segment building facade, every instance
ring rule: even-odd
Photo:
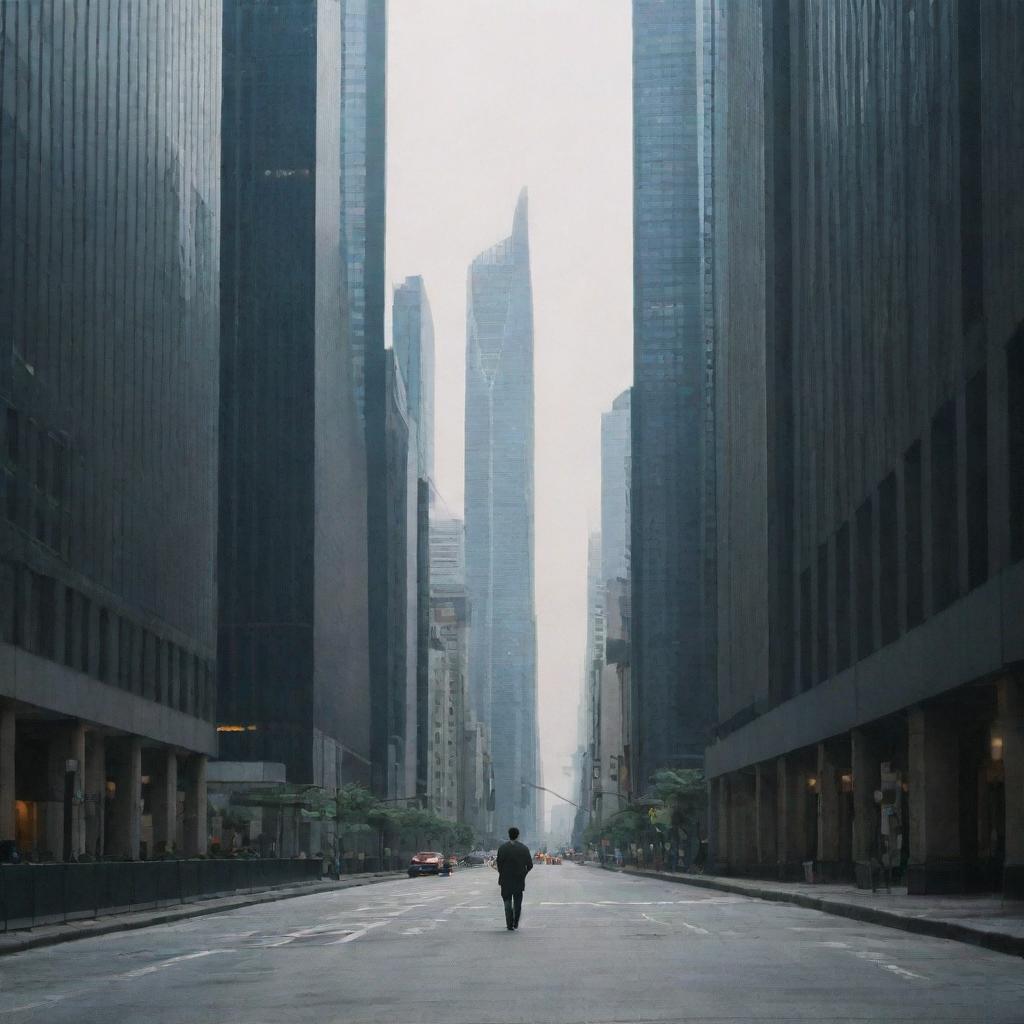
[[[369,781],[370,703],[367,645],[367,470],[363,430],[355,399],[345,305],[342,235],[342,81],[337,56],[344,33],[340,6],[308,0],[230,0],[224,10],[223,197],[221,276],[220,538],[218,555],[220,700],[217,709],[222,752],[227,759],[284,763],[289,782],[334,787],[349,781]]]
[[[394,350],[386,351],[386,425],[388,542],[387,589],[386,595],[387,667],[386,686],[375,686],[372,691],[374,771],[384,773],[374,781],[374,788],[390,799],[414,797],[417,792],[417,687],[419,623],[418,547],[419,543],[418,430],[408,408],[403,377]]]
[[[729,229],[718,234],[718,301],[729,330],[718,330],[720,559],[718,737],[707,753],[719,864],[727,870],[787,874],[809,859],[823,872],[866,878],[866,864],[878,859],[902,873],[912,893],[1002,887],[1007,895],[1024,893],[1024,440],[1024,208],[1014,154],[1022,145],[1021,8],[1013,2],[845,6],[780,0],[764,5],[719,4],[721,67],[717,168],[728,168],[729,193],[716,186],[716,205]]]
[[[392,561],[389,544],[403,545],[403,539],[388,534],[386,409],[387,395],[385,344],[386,118],[387,0],[341,0],[343,22],[341,103],[342,149],[342,247],[345,281],[345,316],[351,376],[357,411],[364,431],[367,471],[367,523],[370,680],[376,693],[388,677],[389,620],[387,567]],[[375,746],[373,780],[377,791],[394,767],[380,762],[387,747]]]
[[[714,681],[706,663],[706,609],[703,554],[705,413],[709,382],[706,375],[701,256],[702,215],[699,190],[698,9],[701,0],[633,0],[634,201],[634,386],[632,390],[632,512],[631,541],[634,717],[632,727],[637,790],[642,793],[657,768],[699,766],[715,719]]]
[[[537,735],[536,630],[534,600],[534,413],[532,292],[530,274],[527,195],[525,189],[518,198],[511,236],[476,257],[468,274],[465,441],[466,587],[474,618],[469,657],[470,704],[475,716],[490,727],[496,792],[495,821],[499,829],[515,823],[526,837],[539,835],[536,791],[540,771]]]
[[[434,409],[435,387],[434,330],[430,306],[422,276],[411,276],[394,289],[393,306],[393,345],[406,387],[408,408],[417,428],[418,444],[418,472],[420,477],[430,480],[434,478]]]
[[[0,451],[3,500],[0,522],[0,841],[45,860],[106,856],[135,859],[145,851],[206,851],[205,759],[217,751],[215,727],[218,304],[221,5],[215,0],[183,0],[101,12],[95,5],[71,0],[58,5],[0,4],[0,355]]]
[[[611,409],[601,415],[601,578],[606,581],[618,579],[630,580],[631,539],[630,535],[631,457],[631,392],[627,389],[614,400]]]

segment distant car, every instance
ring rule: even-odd
[[[424,851],[416,854],[412,857],[408,869],[409,878],[427,874],[439,875],[446,859],[442,853],[431,851]]]

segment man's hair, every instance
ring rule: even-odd
[[[511,827],[508,829],[508,833],[510,840],[514,840],[518,839],[520,833],[518,828],[515,827]]]

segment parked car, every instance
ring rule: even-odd
[[[415,854],[411,859],[408,869],[409,878],[427,874],[440,875],[445,859],[444,854],[433,851],[423,851]]]

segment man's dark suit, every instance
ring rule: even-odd
[[[499,847],[496,860],[499,877],[499,884],[505,909],[507,928],[512,929],[519,927],[526,874],[533,868],[533,860],[529,849],[522,843],[517,840],[510,840]]]

